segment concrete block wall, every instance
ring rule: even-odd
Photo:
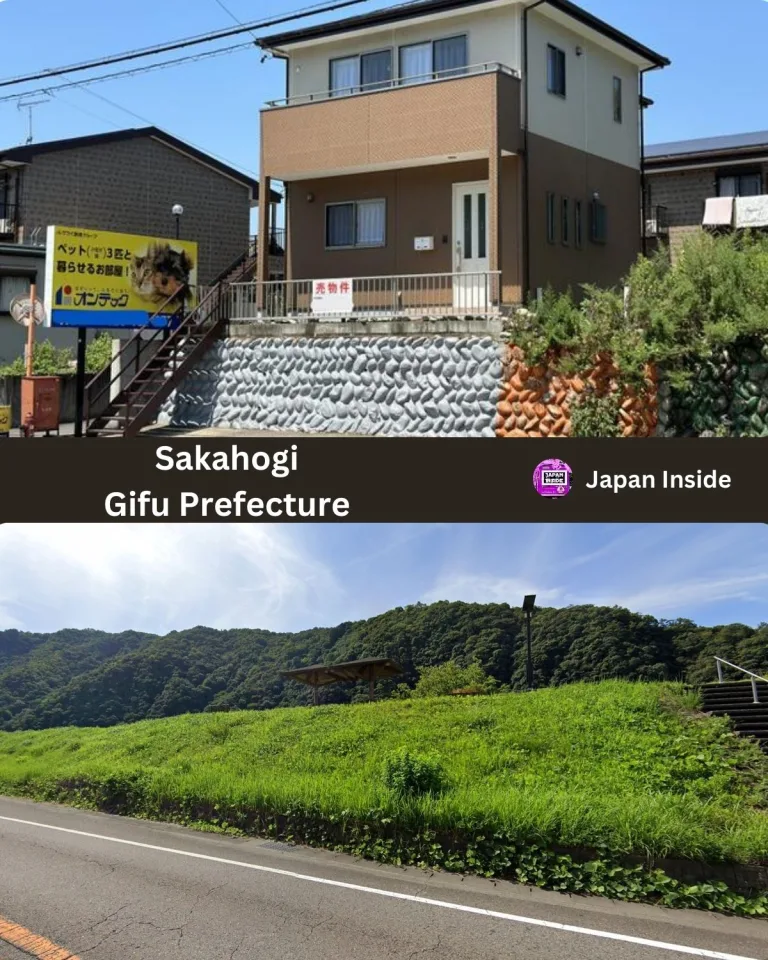
[[[24,235],[29,237],[37,227],[43,228],[39,239],[44,240],[44,228],[51,224],[173,238],[175,234],[175,222],[170,209],[175,202],[182,203],[185,211],[181,221],[181,236],[199,243],[199,278],[202,283],[209,282],[248,248],[250,228],[249,188],[159,142],[147,137],[93,145],[38,155],[23,171],[21,204]]]
[[[224,340],[217,344],[164,405],[158,422],[178,426],[286,430],[336,434],[443,437],[495,437],[494,420],[503,370],[504,346],[492,337],[375,337],[341,336],[322,339],[269,337]]]

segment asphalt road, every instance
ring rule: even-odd
[[[18,800],[0,799],[0,960],[19,960],[29,953],[47,960],[338,960],[469,960],[674,960],[688,956],[768,960],[768,922],[730,919],[701,913],[613,903],[597,898],[573,898],[517,886],[361,863],[341,855],[193,832],[174,826],[142,822]]]

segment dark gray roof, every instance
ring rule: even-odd
[[[348,32],[380,26],[415,18],[475,6],[489,1],[487,0],[413,0],[410,2],[375,10],[365,14],[323,23],[287,32],[259,38],[258,44],[265,49],[274,50],[292,44],[339,35]],[[629,50],[658,67],[664,67],[670,64],[669,60],[568,0],[541,0],[554,8]]]
[[[722,152],[737,153],[743,150],[751,150],[762,147],[768,148],[768,131],[739,134],[655,144],[646,146],[646,159],[682,157]]]
[[[5,160],[23,163],[31,162],[38,155],[83,147],[148,137],[153,138],[183,152],[192,158],[226,175],[248,187],[254,200],[259,200],[259,181],[241,172],[227,164],[154,126],[139,128],[132,128],[74,138],[36,143],[4,149],[0,149],[0,162]],[[280,202],[283,198],[275,191],[271,191],[272,202]]]

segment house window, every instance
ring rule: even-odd
[[[593,200],[591,207],[591,239],[593,243],[600,244],[605,244],[607,241],[607,207],[598,200]]]
[[[386,200],[367,200],[365,201],[331,204],[326,207],[326,247],[331,248],[376,247],[384,246],[386,241]]]
[[[360,84],[360,56],[331,60],[330,65],[330,91],[332,96],[345,96],[358,92]]]
[[[720,175],[717,179],[718,197],[736,197],[757,196],[762,194],[762,175],[758,172],[748,172],[748,173]]]
[[[433,51],[433,68],[437,78],[461,74],[465,72],[468,65],[468,47],[467,36],[465,35],[435,41]]]
[[[6,314],[10,313],[10,304],[15,297],[29,294],[31,278],[27,276],[22,276],[0,275],[0,314]]]
[[[399,53],[399,76],[402,84],[422,82],[428,79],[446,77],[465,73],[468,66],[468,41],[466,35],[442,39],[437,41],[410,45],[401,47]]]
[[[561,240],[564,245],[568,245],[570,242],[570,202],[568,198],[563,198],[561,206]]]
[[[547,48],[548,90],[551,94],[563,97],[566,97],[566,56],[564,51],[550,44]]]
[[[556,238],[556,224],[555,197],[555,193],[547,193],[546,202],[546,220],[547,242],[553,244]]]
[[[623,123],[623,86],[622,79],[618,77],[613,77],[613,111],[614,121],[619,124]]]
[[[385,88],[391,85],[392,75],[392,50],[382,50],[355,56],[335,59],[330,61],[330,91],[332,96],[346,96],[362,91],[367,91]]]
[[[583,226],[582,205],[581,201],[576,201],[574,206],[575,232],[575,245],[577,248],[581,248],[583,244]]]
[[[361,71],[362,89],[367,90],[374,90],[390,87],[392,78],[392,50],[385,50],[361,55]]]

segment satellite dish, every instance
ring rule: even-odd
[[[35,298],[34,303],[29,295],[21,295],[16,297],[11,301],[10,308],[10,314],[15,321],[23,326],[28,327],[30,323],[30,318],[34,318],[34,323],[38,325],[42,324],[46,316],[45,309],[43,303],[39,298]]]

